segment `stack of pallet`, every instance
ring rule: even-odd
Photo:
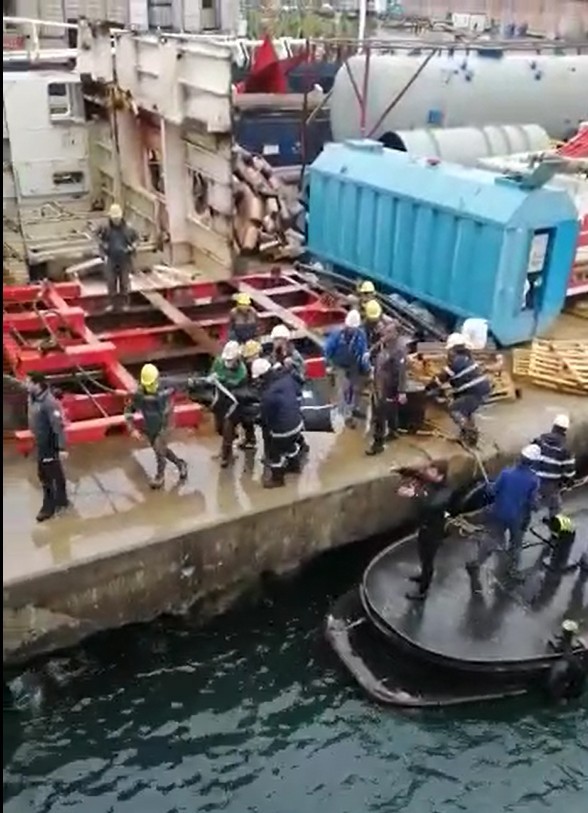
[[[588,395],[588,340],[533,340],[531,348],[515,350],[513,356],[513,371],[516,376],[538,386],[564,393],[584,395]]]
[[[267,260],[293,259],[301,254],[304,237],[300,230],[300,223],[304,215],[304,208],[290,188],[279,180],[268,162],[262,157],[238,148],[234,163],[234,191],[235,207],[234,234],[237,253],[245,255],[259,254]]]
[[[512,378],[503,365],[502,356],[493,350],[483,350],[479,351],[472,351],[472,355],[490,377],[492,384],[492,390],[489,401],[514,401],[517,397],[516,390]],[[411,375],[416,381],[427,382],[437,375],[446,367],[447,353],[444,344],[429,342],[419,343],[416,353],[410,357],[410,369]]]

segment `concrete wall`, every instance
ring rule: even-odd
[[[199,607],[202,620],[224,609],[257,581],[262,574],[288,572],[323,551],[371,536],[391,532],[411,519],[411,504],[395,496],[398,480],[393,474],[320,493],[270,510],[253,513],[174,538],[163,539],[130,551],[64,568],[4,587],[4,662],[21,662],[39,653],[72,645],[94,632],[133,622],[148,621],[163,613],[181,613],[194,604]],[[472,457],[461,451],[449,460],[454,484],[464,484],[474,476],[475,464]],[[588,457],[588,418],[587,414],[583,422],[577,422],[571,445],[579,456]],[[487,454],[486,461],[489,472],[497,471],[521,447],[518,442],[510,449]],[[422,454],[416,451],[414,463],[422,463]]]

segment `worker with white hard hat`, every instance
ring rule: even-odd
[[[510,576],[518,579],[517,567],[522,545],[522,541],[529,524],[531,515],[537,505],[539,482],[533,469],[542,454],[538,444],[529,444],[522,451],[519,459],[514,466],[503,469],[494,482],[488,484],[487,491],[493,501],[486,513],[484,531],[478,541],[478,550],[477,557],[466,565],[473,592],[480,592],[481,588],[479,576],[480,568],[495,551],[507,550]]]
[[[270,336],[272,343],[271,361],[274,366],[283,367],[289,371],[294,379],[300,391],[305,384],[306,378],[305,362],[303,357],[295,347],[291,339],[291,333],[287,326],[283,324],[277,324],[272,330]]]
[[[257,337],[259,330],[259,325],[258,314],[252,304],[251,296],[245,292],[238,292],[234,297],[235,305],[232,309],[229,315],[229,339],[236,341],[240,344],[244,344],[248,341],[253,340]]]
[[[150,483],[153,490],[163,487],[166,465],[168,461],[175,465],[178,471],[180,483],[187,479],[188,470],[186,461],[179,457],[169,446],[168,439],[173,408],[172,400],[175,388],[161,379],[158,368],[153,363],[147,363],[141,368],[139,386],[125,409],[125,419],[131,435],[134,439],[140,439],[142,435],[134,424],[134,413],[141,414],[143,421],[142,431],[153,449],[156,460],[156,472]]]
[[[330,333],[326,340],[324,350],[328,367],[332,368],[335,372],[339,409],[347,425],[352,429],[356,424],[356,419],[360,414],[361,399],[371,367],[367,339],[362,323],[360,312],[353,308],[346,315],[344,326]]]
[[[267,358],[260,358],[253,361],[251,373],[253,381],[257,383],[260,393],[260,419],[264,441],[264,456],[265,464],[262,483],[265,488],[272,488],[284,486],[286,473],[298,473],[302,467],[303,450],[300,442],[304,428],[297,384],[292,376],[284,368],[276,368]]]
[[[138,234],[124,219],[122,208],[117,203],[113,203],[109,210],[107,223],[99,227],[98,232],[99,249],[105,264],[105,275],[110,303],[107,309],[113,309],[122,303],[123,308],[129,305],[130,277],[132,266],[132,256],[136,251],[138,240]]]
[[[229,466],[233,459],[233,445],[236,427],[239,421],[238,405],[238,398],[235,393],[241,388],[247,386],[248,376],[247,369],[241,355],[241,349],[239,343],[234,340],[229,340],[223,347],[220,355],[214,361],[211,370],[211,378],[217,385],[218,391],[212,411],[215,419],[215,429],[222,439],[220,456],[221,460],[220,464],[223,469]]]
[[[540,506],[546,508],[550,519],[561,511],[561,492],[563,487],[573,480],[576,472],[576,462],[574,456],[569,450],[567,443],[567,435],[570,425],[569,415],[563,413],[556,416],[553,421],[551,430],[542,434],[533,441],[541,448],[541,455],[534,467],[540,482]]]
[[[491,392],[491,382],[468,348],[466,339],[461,333],[451,333],[446,340],[447,360],[445,368],[426,385],[426,392],[438,391],[445,384],[450,385],[452,397],[449,413],[459,428],[459,440],[466,444],[476,446],[478,438],[478,431],[473,417]]]

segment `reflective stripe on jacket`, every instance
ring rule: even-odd
[[[575,458],[568,450],[566,446],[566,438],[563,433],[556,431],[550,431],[543,434],[532,442],[541,448],[541,456],[534,464],[534,469],[538,477],[542,480],[558,481],[564,479],[571,479],[575,476],[576,466]]]

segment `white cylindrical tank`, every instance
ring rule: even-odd
[[[443,160],[462,164],[468,166],[473,166],[482,158],[525,152],[538,152],[550,148],[550,140],[546,131],[538,125],[532,124],[520,125],[489,125],[485,127],[441,128],[424,128],[412,130],[403,130],[385,134],[381,139],[386,147],[403,151],[422,157],[437,157]]]
[[[543,127],[552,138],[562,139],[568,137],[588,115],[588,54],[565,55],[512,52],[491,52],[494,56],[462,51],[441,51],[433,57],[410,87],[372,134],[377,139],[389,132],[434,126],[441,127],[484,126],[490,124],[522,124],[533,122]],[[424,61],[426,54],[416,55],[370,55],[366,112],[367,136],[394,98],[402,92]],[[360,137],[360,106],[346,67],[342,66],[336,75],[330,104],[332,133],[336,141]],[[347,60],[357,86],[362,89],[366,56],[356,55]]]

